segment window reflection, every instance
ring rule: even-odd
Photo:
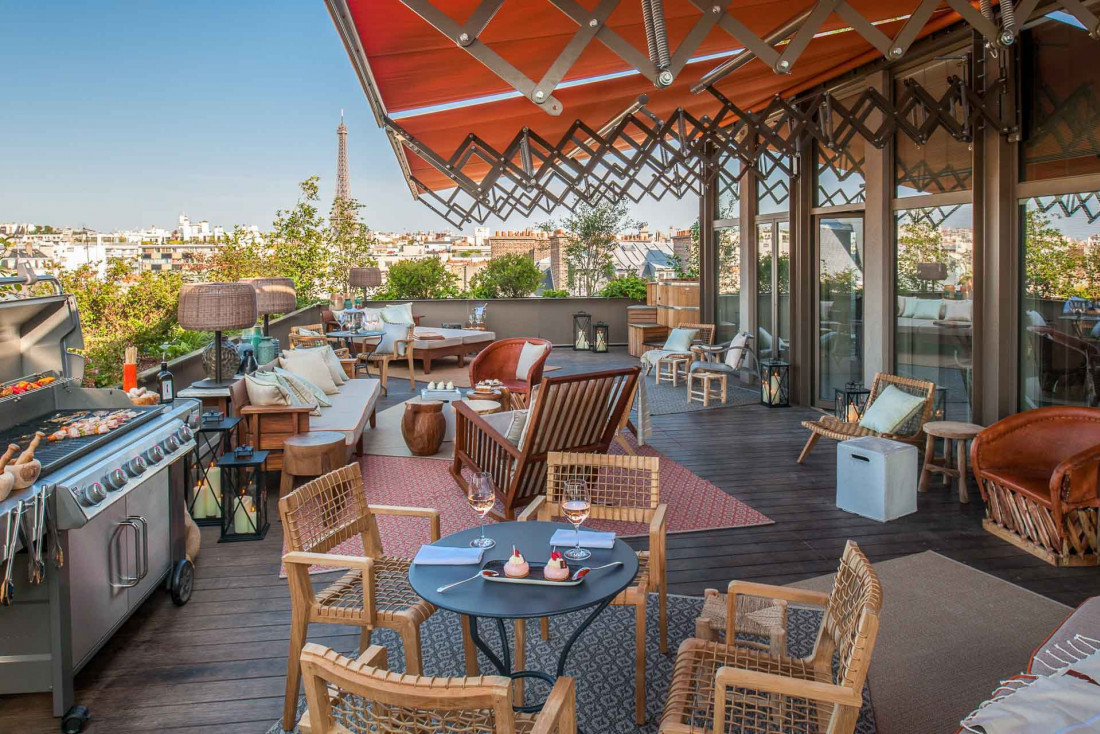
[[[862,338],[863,320],[863,220],[859,217],[821,218],[818,223],[819,325],[818,371],[819,379],[819,399],[825,402],[833,402],[836,389],[842,389],[848,381],[863,382]]]
[[[912,209],[899,212],[896,221],[896,283],[895,361],[898,374],[933,381],[939,389],[936,419],[970,420],[973,355],[973,245],[972,205],[965,205]]]
[[[1025,409],[1051,405],[1098,405],[1097,379],[1100,368],[1100,191],[1060,196],[1031,198],[1021,202],[1021,230],[1023,270],[1023,291],[1021,299],[1021,323],[1020,408]]]
[[[733,226],[715,229],[715,237],[717,245],[717,318],[718,340],[732,339],[741,329],[740,303],[741,279],[740,242],[740,228],[737,224]]]

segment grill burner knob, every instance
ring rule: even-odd
[[[131,477],[136,477],[144,472],[147,467],[146,461],[140,456],[138,456],[124,463],[125,472]]]
[[[119,491],[127,482],[127,475],[120,469],[113,469],[103,478],[103,484],[111,491]]]
[[[164,442],[166,453],[172,453],[179,449],[180,443],[175,435],[170,435]]]
[[[86,507],[92,506],[104,500],[107,495],[102,485],[98,482],[93,482],[83,489],[78,496],[78,500],[80,504]]]
[[[177,432],[176,434],[181,444],[191,440],[193,437],[193,431],[187,425],[183,425]]]
[[[147,450],[144,454],[145,461],[149,464],[156,464],[163,460],[165,455],[163,450],[159,445],[155,445]]]

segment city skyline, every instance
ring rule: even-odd
[[[269,226],[277,209],[291,207],[297,197],[299,181],[318,175],[325,214],[337,187],[333,131],[343,109],[348,130],[349,167],[356,199],[365,205],[362,218],[373,229],[389,231],[445,230],[448,224],[410,196],[384,134],[377,128],[323,3],[195,2],[176,6],[121,1],[92,7],[64,0],[44,6],[3,2],[7,39],[0,49],[0,73],[8,100],[6,114],[0,117],[0,139],[5,140],[0,179],[0,221],[36,222],[108,231],[173,222],[183,211],[231,230],[235,224]],[[656,229],[687,226],[697,217],[698,203],[694,198],[632,206],[632,214]],[[492,229],[514,229],[542,221],[517,217],[485,223]]]

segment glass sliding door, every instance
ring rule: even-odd
[[[818,274],[818,317],[817,364],[818,402],[833,403],[836,390],[851,381],[863,383],[863,220],[861,216],[820,217],[817,223]]]
[[[772,358],[789,359],[790,319],[790,226],[788,220],[766,219],[757,222],[757,350],[761,359]]]
[[[723,341],[731,339],[742,329],[740,301],[741,275],[740,228],[738,223],[730,226],[715,229],[715,238],[717,250],[716,264],[717,276],[716,290],[717,296],[716,319],[717,332],[716,340]]]

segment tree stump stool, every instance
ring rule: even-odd
[[[405,403],[405,411],[401,423],[402,435],[411,453],[417,456],[431,456],[439,451],[446,431],[446,422],[442,412],[443,402],[435,400],[411,399]]]
[[[341,468],[347,464],[347,451],[344,434],[333,431],[317,431],[296,434],[286,439],[283,445],[283,462],[279,496],[283,497],[296,489],[296,480],[303,478],[315,478]]]
[[[984,427],[973,423],[950,421],[933,421],[925,423],[923,428],[926,435],[926,443],[924,461],[919,484],[919,492],[925,492],[932,473],[943,474],[946,482],[948,477],[956,476],[958,496],[961,503],[968,503],[969,499],[967,486],[966,443],[976,437]],[[942,438],[944,442],[944,455],[942,464],[937,463],[937,457],[935,451],[935,438]],[[955,466],[952,466],[952,442],[954,442]]]
[[[503,410],[501,403],[497,400],[485,399],[474,399],[466,398],[464,402],[473,410],[480,415],[488,415],[497,413]]]

